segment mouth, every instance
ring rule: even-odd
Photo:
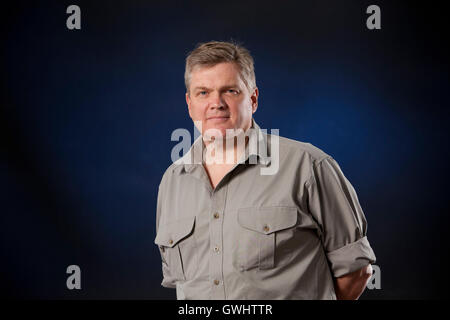
[[[211,117],[207,118],[207,120],[218,119],[227,119],[230,117],[228,116],[213,116],[215,117]]]
[[[231,117],[226,116],[215,116],[217,117],[213,117],[207,118],[207,121],[212,121],[210,122],[217,123],[225,122]]]

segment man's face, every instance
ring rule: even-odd
[[[252,114],[256,111],[257,107],[258,89],[256,88],[251,94],[240,77],[238,67],[233,63],[220,63],[211,67],[197,67],[191,72],[190,87],[189,91],[186,95],[186,101],[188,105],[189,115],[194,122],[201,121],[201,131],[197,124],[196,126],[203,135],[207,129],[219,129],[224,139],[226,134],[226,129],[241,129],[246,131],[251,125]]]

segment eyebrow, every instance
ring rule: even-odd
[[[239,86],[234,84],[232,85],[227,85],[220,88],[220,90],[228,89],[233,88],[239,88]],[[201,87],[196,87],[193,89],[194,91],[201,90],[209,90],[211,89],[203,86],[199,86]]]
[[[200,90],[210,90],[206,87],[195,87],[193,90],[195,91]]]

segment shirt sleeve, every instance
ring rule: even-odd
[[[311,177],[305,184],[308,195],[308,210],[320,227],[320,235],[331,270],[334,277],[339,277],[357,270],[375,262],[376,258],[367,238],[367,222],[355,191],[351,183],[347,180],[338,164],[332,157],[329,156],[314,164]]]
[[[163,279],[161,284],[163,287],[170,288],[176,288],[175,278],[171,275],[169,267],[167,262],[166,253],[164,247],[160,246],[158,246],[161,255],[162,267],[162,271]],[[156,233],[158,233],[158,229],[161,212],[162,201],[162,197],[161,184],[158,189],[156,217]]]

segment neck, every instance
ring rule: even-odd
[[[203,140],[206,146],[205,151],[204,159],[206,163],[211,165],[226,164],[236,164],[243,154],[248,143],[249,138],[248,135],[243,134],[226,139]]]

